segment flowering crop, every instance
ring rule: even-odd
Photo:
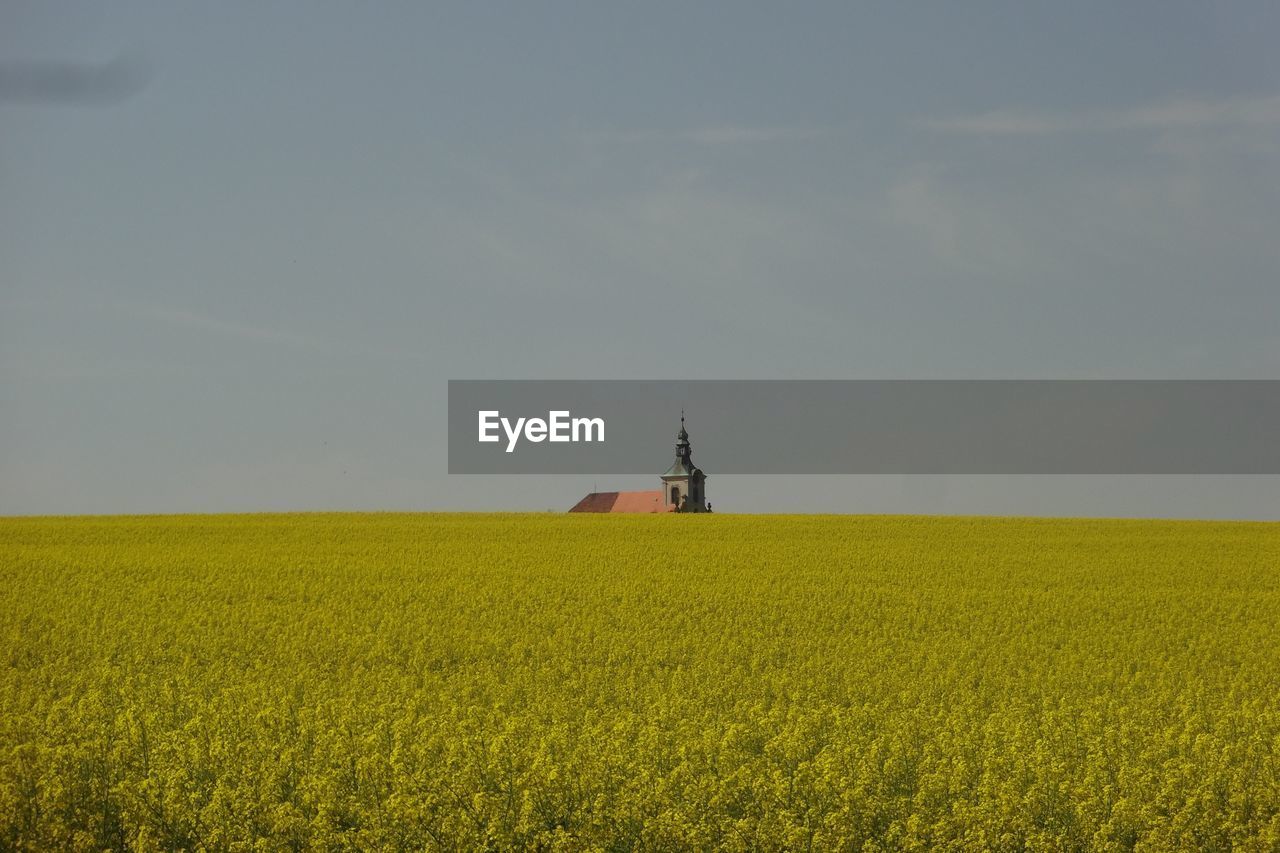
[[[562,848],[567,849],[1280,849],[1280,525],[1252,523],[788,516],[399,515],[395,514],[0,519],[0,849]]]

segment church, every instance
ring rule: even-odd
[[[682,410],[680,429],[677,436],[675,461],[661,477],[662,489],[653,491],[591,492],[571,508],[570,512],[619,513],[711,512],[711,505],[706,501],[705,490],[706,474],[691,462],[691,447]]]

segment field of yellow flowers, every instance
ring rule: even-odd
[[[1280,524],[896,517],[314,514],[0,520],[0,849],[794,849],[1019,849],[1280,850]]]

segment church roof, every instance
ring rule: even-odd
[[[687,456],[678,456],[676,460],[661,477],[672,477],[693,476],[696,474],[701,474],[701,470],[692,464]]]
[[[598,492],[590,493],[577,503],[569,512],[618,513],[660,513],[673,511],[671,507],[664,504],[664,493],[660,490],[652,491]]]

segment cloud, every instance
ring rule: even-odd
[[[1014,111],[996,111],[966,116],[919,120],[916,125],[925,129],[943,133],[991,136],[1043,135],[1068,133],[1146,130],[1157,131],[1235,127],[1268,127],[1280,124],[1280,95],[1267,96],[1240,96],[1213,100],[1184,98],[1143,105],[1121,110],[1038,113]]]
[[[430,356],[421,352],[383,346],[370,342],[360,342],[302,334],[286,329],[268,327],[225,320],[188,310],[154,305],[135,305],[128,308],[144,319],[155,320],[171,326],[208,333],[218,336],[257,342],[273,346],[307,350],[326,351],[347,356],[364,356],[383,359],[402,360],[427,360]]]
[[[221,335],[279,345],[296,346],[311,346],[315,343],[312,339],[289,331],[227,321],[190,311],[151,305],[139,306],[139,313],[145,317],[163,322],[174,326],[208,332]]]
[[[0,61],[0,102],[51,104],[102,104],[118,102],[136,94],[146,87],[152,76],[152,69],[141,55],[123,55],[99,64],[58,61]]]
[[[581,134],[581,139],[587,143],[624,145],[645,144],[693,144],[703,146],[717,146],[798,141],[813,139],[828,134],[830,130],[814,127],[784,126],[763,126],[709,125],[700,127],[679,129],[657,129],[589,131]]]
[[[889,186],[884,199],[883,217],[890,225],[905,229],[907,244],[927,251],[928,255],[951,271],[959,270],[988,276],[1001,272],[1021,275],[1035,268],[1036,254],[1031,245],[1025,218],[1017,216],[999,195],[968,190],[947,180],[945,174],[936,169],[920,168],[904,175]]]

